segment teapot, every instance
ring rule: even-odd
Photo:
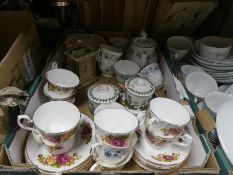
[[[150,64],[153,63],[157,62],[157,55],[156,51],[157,43],[154,39],[150,38],[147,37],[147,33],[145,31],[141,31],[141,32],[140,36],[133,39],[131,44],[128,50],[126,55],[126,59],[133,61],[136,63],[137,63],[140,68],[141,69]]]

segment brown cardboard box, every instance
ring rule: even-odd
[[[32,80],[34,76],[43,65],[42,53],[42,48],[41,44],[36,28],[32,15],[28,12],[24,11],[4,11],[0,13],[0,23],[2,24],[0,30],[0,77],[1,75],[0,84],[0,89],[5,87],[9,85],[16,86],[20,88],[24,88],[28,82]]]

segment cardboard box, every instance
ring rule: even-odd
[[[189,158],[182,167],[182,168],[175,172],[169,175],[180,174],[219,174],[219,167],[216,160],[213,152],[211,151],[206,143],[206,138],[202,135],[197,133],[194,126],[196,118],[191,119],[194,122],[190,122],[189,128],[190,128],[188,132],[193,136],[194,142],[193,148],[190,154]],[[21,129],[16,133],[16,136],[6,144],[8,145],[3,147],[2,156],[7,164],[5,167],[1,168],[5,170],[10,167],[19,168],[25,167],[25,169],[33,169],[33,166],[24,163],[24,155],[25,143],[27,139],[28,131]],[[176,89],[174,82],[173,76],[170,71],[166,62],[163,57],[160,63],[161,68],[165,79],[165,89],[167,93],[159,93],[161,96],[166,95],[170,98],[175,100],[179,100],[180,96]],[[32,116],[34,112],[39,106],[48,100],[42,95],[41,90],[45,82],[43,78],[31,99],[27,108],[25,114]],[[121,172],[129,172],[129,173],[138,172],[142,173],[147,171],[140,168],[132,159],[122,170]],[[93,118],[89,111],[88,106],[88,101],[78,106],[79,110],[84,114]],[[117,85],[117,81],[112,78],[100,77],[99,81],[104,82],[108,82]],[[52,67],[49,64],[45,71]],[[53,60],[60,61],[53,58]],[[120,172],[113,172],[119,174]],[[106,171],[104,174],[108,174]]]
[[[0,73],[1,77],[0,82],[0,89],[5,87],[9,85],[18,87],[22,89],[26,86],[28,82],[32,81],[38,71],[44,66],[45,60],[42,59],[43,55],[43,50],[36,28],[33,17],[32,17],[31,13],[24,11],[2,11],[0,14],[0,23],[2,24],[0,30]]]

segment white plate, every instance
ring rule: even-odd
[[[140,127],[141,132],[138,143],[136,144],[135,151],[139,153],[140,153],[141,157],[142,157],[146,160],[156,165],[165,166],[177,166],[177,165],[182,163],[186,160],[189,155],[191,148],[191,144],[187,147],[183,147],[175,145],[171,143],[169,143],[162,147],[157,149],[150,146],[145,137],[145,127],[146,126],[142,125]],[[175,154],[178,156],[174,156],[173,155],[174,159],[170,161],[164,161],[158,160],[159,155],[170,155]]]
[[[32,164],[36,165],[40,170],[52,173],[57,173],[69,170],[74,168],[80,165],[87,160],[91,156],[90,153],[92,140],[95,134],[95,127],[93,121],[88,117],[83,114],[82,113],[79,123],[77,127],[78,127],[76,138],[75,145],[72,150],[65,154],[60,156],[59,158],[55,158],[57,157],[51,155],[45,147],[45,146],[38,143],[34,140],[32,134],[29,135],[28,139],[26,144],[25,153]],[[91,133],[90,135],[85,135],[85,131],[88,134],[88,128],[90,129],[89,127],[91,127]],[[73,162],[71,161],[71,157],[75,159],[74,160]],[[77,157],[72,155],[77,154]],[[39,158],[40,154],[41,156],[40,161]],[[70,164],[69,166],[69,162],[72,162]],[[50,159],[47,158],[50,156]],[[46,163],[46,162],[46,161],[50,163]],[[63,163],[67,162],[67,164]]]
[[[232,117],[233,111],[233,101],[228,101],[230,102],[224,103],[221,107],[218,112],[216,122],[216,126],[219,139],[222,147],[226,155],[232,164],[233,164],[233,146],[232,131],[233,115]]]

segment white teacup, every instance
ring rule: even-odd
[[[100,47],[99,52],[98,50],[97,56],[98,61],[102,61],[100,60],[105,59],[112,61],[113,62],[117,62],[115,61],[119,60],[123,53],[121,50],[116,48],[109,45],[101,44]]]
[[[180,36],[174,36],[170,37],[167,41],[167,46],[169,50],[169,52],[170,58],[177,61],[182,59],[188,52],[191,48],[192,47],[192,43],[190,39],[188,37]]]
[[[110,167],[114,167],[113,166],[117,167],[118,165],[122,165],[122,163],[126,164],[129,156],[131,156],[131,152],[133,151],[137,141],[137,135],[134,133],[131,138],[131,140],[130,145],[129,145],[126,147],[117,147],[112,145],[108,143],[103,141],[97,134],[96,139],[96,143],[93,144],[92,147],[91,153],[93,157],[97,162],[98,163],[103,165],[103,164],[107,165],[106,164]]]
[[[94,118],[94,122],[96,127],[96,132],[101,138],[103,140],[111,145],[119,147],[126,147],[131,144],[130,143],[131,137],[137,128],[139,123],[137,117],[129,112],[123,109],[103,109],[95,114]]]
[[[169,141],[173,141],[173,140],[178,138],[183,135],[184,131],[184,127],[187,125],[190,120],[190,115],[186,108],[182,106],[182,105],[175,101],[167,98],[158,97],[151,100],[150,105],[150,115],[146,115],[145,120],[145,122],[146,132],[150,134],[152,139],[153,138],[160,138]]]
[[[50,150],[54,147],[52,153],[58,153],[60,154],[69,151],[73,147],[76,131],[76,127],[79,121],[80,117],[80,113],[77,107],[70,103],[65,101],[52,101],[44,104],[39,107],[35,112],[32,119],[26,115],[19,115],[17,122],[20,127],[27,130],[32,131],[34,138],[40,143],[45,145]],[[22,121],[24,118],[28,123],[32,123],[35,125],[32,127],[26,126]],[[54,149],[60,149],[60,151],[55,151]]]

